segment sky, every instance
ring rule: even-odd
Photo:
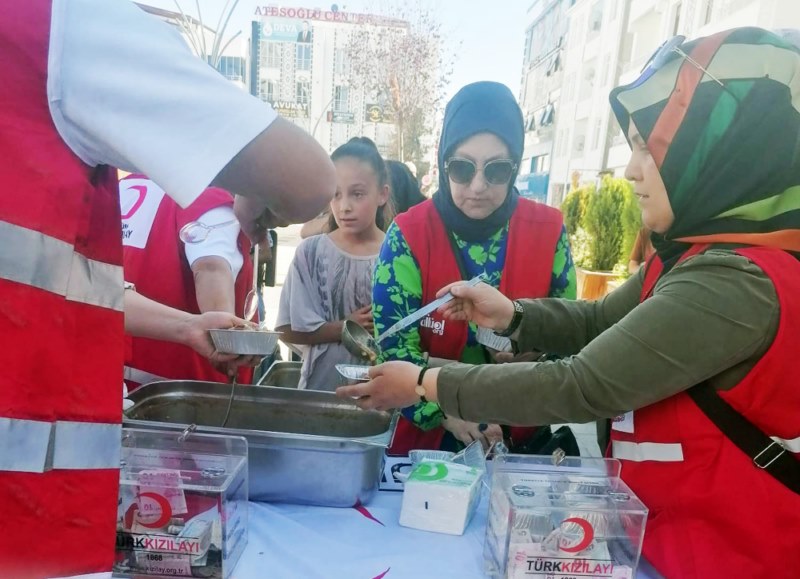
[[[442,24],[448,46],[454,57],[453,71],[447,97],[451,96],[461,87],[471,82],[483,80],[491,80],[505,83],[518,97],[520,83],[527,9],[533,0],[423,0],[437,15]],[[240,0],[226,31],[226,38],[240,29],[244,36],[249,36],[250,25],[256,7],[271,4],[290,7],[329,9],[333,1],[311,0],[285,0],[281,2],[271,2],[267,0]],[[199,5],[205,23],[214,27],[225,4],[223,0],[178,0],[182,9],[188,14],[197,17],[196,1]],[[337,0],[340,11],[371,12],[370,8],[377,5],[376,0]],[[137,0],[141,3],[176,11],[175,0]],[[404,3],[408,0],[382,0],[388,3]]]

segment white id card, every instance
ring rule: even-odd
[[[634,432],[634,411],[630,411],[622,415],[615,417],[612,421],[611,429],[629,434]]]

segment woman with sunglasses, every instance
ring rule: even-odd
[[[560,211],[520,198],[514,184],[522,154],[524,133],[522,114],[510,90],[502,84],[481,81],[462,88],[447,105],[439,149],[439,190],[433,197],[398,216],[384,239],[373,282],[373,315],[377,334],[434,299],[437,290],[447,284],[485,274],[488,283],[510,297],[576,297],[575,274]],[[487,349],[478,342],[475,326],[434,315],[382,342],[382,360],[405,360],[420,366],[454,361],[481,364],[494,361]],[[499,426],[469,422],[443,414],[436,403],[420,403],[404,409],[390,452],[402,455],[412,449],[453,449],[478,439],[485,444],[504,435]],[[536,429],[512,429],[510,436],[515,444],[524,444]]]
[[[457,364],[425,372],[397,361],[371,369],[372,382],[340,389],[342,395],[359,396],[362,408],[405,406],[422,398],[439,401],[445,414],[469,420],[535,425],[558,421],[585,421],[614,417],[609,452],[622,462],[622,476],[650,509],[643,549],[644,557],[669,578],[797,577],[800,564],[800,396],[796,362],[800,340],[800,164],[800,51],[777,35],[754,27],[726,31],[682,45],[672,42],[650,62],[638,81],[611,91],[611,106],[631,145],[633,154],[626,170],[640,200],[643,222],[652,230],[656,256],[632,278],[601,301],[528,300],[513,302],[487,285],[451,288],[457,299],[443,307],[446,322],[464,320],[507,333],[524,349],[544,349],[571,356],[556,362],[474,367]]]

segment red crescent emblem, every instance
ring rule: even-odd
[[[168,524],[172,516],[172,510],[168,501],[164,496],[151,492],[139,493],[139,499],[146,498],[153,500],[159,505],[161,512],[159,518],[151,522],[143,522],[141,519],[142,513],[139,509],[139,524],[147,528],[162,528]]]
[[[566,523],[573,523],[578,525],[583,530],[583,539],[573,546],[569,547],[560,546],[561,550],[568,553],[576,553],[582,551],[591,545],[594,538],[594,531],[592,525],[584,519],[573,517],[562,520],[562,526]]]
[[[147,191],[147,187],[142,185],[134,185],[129,187],[127,191],[134,190],[138,192],[138,198],[134,203],[129,211],[125,214],[120,217],[123,219],[127,219],[131,217],[141,206],[146,196]]]

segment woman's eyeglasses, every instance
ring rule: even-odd
[[[698,69],[722,87],[726,88],[723,82],[711,73],[704,67],[682,50],[682,46],[686,39],[684,35],[677,35],[663,43],[653,54],[640,71],[643,72],[649,67],[656,71],[662,68],[670,59],[673,53],[678,55]]]
[[[516,163],[508,159],[498,159],[486,163],[481,170],[487,183],[494,185],[503,185],[509,182],[517,168]],[[474,161],[467,159],[453,157],[445,163],[445,171],[449,178],[454,182],[462,185],[471,183],[479,169]]]
[[[677,54],[684,60],[689,63],[722,87],[737,103],[740,103],[738,97],[732,92],[728,88],[721,80],[712,74],[704,67],[685,52],[681,47],[687,38],[682,35],[677,35],[663,43],[653,54],[645,64],[642,69],[642,73],[650,67],[654,72],[662,68],[671,58],[673,54]]]

